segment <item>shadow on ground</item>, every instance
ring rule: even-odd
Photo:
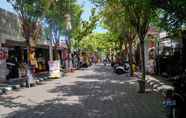
[[[23,96],[10,97],[6,97],[0,96],[0,106],[11,108],[18,107],[24,108],[28,108],[28,105],[20,103],[14,102],[15,99],[22,97]]]
[[[165,118],[162,112],[160,100],[158,96],[152,93],[146,94],[137,94],[136,90],[137,86],[135,80],[131,80],[125,76],[125,75],[121,76],[117,76],[106,70],[101,66],[97,66],[93,71],[96,73],[87,75],[87,74],[79,76],[77,81],[75,81],[73,85],[62,85],[58,86],[54,89],[49,90],[48,92],[55,93],[59,93],[58,98],[51,100],[46,101],[39,105],[14,112],[8,115],[7,118]]]

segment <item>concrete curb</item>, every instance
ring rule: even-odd
[[[174,91],[174,87],[171,85],[169,85],[165,83],[160,80],[159,80],[156,78],[149,75],[147,75],[146,79],[146,83],[147,85],[152,91],[157,92],[162,95],[165,95],[165,93],[167,90],[171,90]]]
[[[171,85],[165,83],[160,80],[159,80],[156,78],[150,75],[146,75],[146,80],[145,78],[146,86],[146,87],[151,89],[151,91],[156,92],[161,95],[165,95],[165,94],[167,90],[171,90],[174,91],[174,87]],[[142,75],[140,72],[136,72],[135,74],[134,72],[135,77],[137,77],[137,79],[140,79]]]
[[[9,93],[10,92],[14,90],[20,89],[26,87],[26,81],[24,81],[16,83],[12,84],[14,83],[6,84],[2,84],[0,87],[0,95]],[[30,86],[41,85],[42,81],[46,81],[50,79],[46,76],[42,77],[38,77],[34,78],[34,82],[30,84],[32,85]]]
[[[0,95],[9,93],[9,92],[19,89],[26,87],[27,87],[27,85],[26,80],[19,82],[15,84],[14,82],[12,83],[2,84],[2,86],[0,86]],[[34,77],[33,83],[31,83],[31,88],[33,86],[42,85],[44,82],[45,81],[55,80],[51,78],[47,75],[41,75],[39,76]],[[77,73],[70,73],[67,75],[65,76],[73,76],[71,75],[75,76],[73,75]],[[74,72],[76,72],[75,70]]]
[[[14,89],[12,87],[9,86],[1,88],[2,92],[6,94],[7,93],[12,91]]]

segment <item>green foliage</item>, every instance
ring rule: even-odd
[[[68,35],[75,30],[78,24],[79,24],[82,11],[82,8],[76,2],[76,0],[59,0],[47,10],[46,18],[45,19],[45,24],[46,22],[47,26],[45,26],[45,33],[44,33],[46,38],[50,40],[56,45],[58,45],[60,37],[63,34],[67,35],[66,26],[65,14],[69,14],[71,18],[70,20],[72,27],[72,29],[69,33],[68,31]],[[70,44],[69,47],[70,49]]]
[[[42,18],[44,12],[46,8],[43,5],[43,0],[34,0],[30,1],[26,0],[7,0],[13,7],[16,11],[18,15],[21,22],[22,28],[22,32],[23,36],[27,41],[28,45],[31,43],[28,43],[31,38],[33,41],[39,39],[41,32],[41,27],[40,22]]]
[[[184,0],[155,0],[154,4],[155,4],[156,7],[160,9],[161,13],[160,11],[160,18],[159,27],[160,27],[169,32],[173,34],[174,34],[183,29],[183,25],[184,27],[186,23],[186,1]]]
[[[153,4],[152,0],[108,0],[102,1],[105,3],[103,3],[99,0],[92,0],[94,3],[102,5],[103,10],[105,8],[106,15],[104,15],[107,26],[109,26],[110,30],[116,32],[118,35],[119,33],[119,39],[121,39],[126,38],[129,43],[130,51],[131,53],[131,49],[132,43],[135,37],[135,33],[137,34],[140,40],[141,48],[140,52],[142,57],[142,69],[144,79],[145,77],[145,68],[144,49],[144,40],[150,24],[153,18],[156,14],[155,15],[156,8]],[[119,40],[120,44],[120,49],[122,46],[122,40]]]
[[[46,16],[47,19],[52,20],[52,21],[57,23],[61,28],[62,29],[64,30],[65,28],[65,14],[69,14],[71,17],[71,21],[73,29],[76,27],[80,20],[81,12],[82,14],[82,9],[76,2],[76,0],[58,0],[53,6],[48,9],[48,12]]]
[[[129,17],[128,16],[131,26],[132,24],[137,33],[140,39],[140,40],[144,40],[146,34],[149,27],[149,25],[152,19],[156,12],[154,11],[156,10],[152,3],[152,0],[122,0],[122,4],[123,6],[126,10],[126,12],[125,12]]]
[[[120,0],[107,0],[107,2],[105,2],[105,6],[104,6],[102,14],[103,16],[102,21],[104,25],[105,29],[106,28],[113,33],[117,35],[118,38],[117,38],[116,42],[118,49],[115,49],[120,52],[118,53],[122,55],[124,48],[122,47],[125,47],[126,49],[127,44],[132,45],[132,44],[134,41],[136,34],[136,33],[133,27],[130,23],[129,18],[128,19],[129,15],[126,12],[125,6],[124,8]]]
[[[171,17],[174,19],[176,19],[180,21],[186,20],[186,11],[185,13],[186,9],[186,1],[184,0],[154,0],[154,5],[155,3],[156,7],[160,8],[166,11],[170,16]]]
[[[105,33],[94,33],[90,35],[89,35],[81,41],[80,46],[81,49],[93,52],[99,51],[97,50],[101,51],[106,54],[106,52],[107,54],[109,50],[114,48],[114,44],[112,44],[116,41],[117,37],[117,36],[111,33],[107,33],[109,32]]]
[[[42,2],[39,0],[30,0],[32,1],[28,0],[7,0],[7,2],[11,3],[11,4],[18,14],[19,16],[23,16],[28,18],[26,19],[33,20],[37,20],[37,18],[41,16],[42,12],[44,9],[41,5],[42,5]]]
[[[75,41],[75,48],[78,48],[79,46],[80,41],[87,36],[93,32],[93,31],[96,27],[98,20],[99,22],[100,14],[99,16],[97,12],[96,14],[96,9],[92,9],[91,11],[91,15],[88,21],[79,20],[78,18],[79,22],[77,26],[76,24],[76,27],[73,32],[73,36]]]

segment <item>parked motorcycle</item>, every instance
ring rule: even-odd
[[[130,66],[129,65],[126,61],[125,63],[121,64],[114,64],[113,69],[114,67],[114,72],[118,74],[122,74],[130,72],[129,71]]]
[[[186,72],[181,75],[177,76],[173,78],[172,79],[173,84],[174,88],[174,90],[170,90],[166,91],[164,99],[163,104],[165,107],[165,108],[167,115],[168,118],[186,118],[186,100],[185,102],[186,98]]]

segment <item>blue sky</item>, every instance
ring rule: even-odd
[[[84,10],[84,13],[82,15],[82,19],[84,20],[88,20],[88,19],[91,14],[91,9],[95,6],[92,4],[87,0],[77,0],[80,5],[83,6]],[[10,4],[6,2],[8,1],[5,0],[0,0],[0,8],[2,8],[11,12],[14,12],[15,14],[15,12]],[[105,32],[106,30],[102,28],[98,25],[96,29],[95,28],[95,32]]]
[[[0,8],[2,8],[11,12],[15,12],[10,4],[5,1],[7,0],[0,0]]]
[[[82,14],[82,19],[87,20],[88,20],[89,16],[91,15],[91,11],[90,11],[94,6],[87,0],[77,0],[79,4],[83,7],[84,11],[83,16]]]

